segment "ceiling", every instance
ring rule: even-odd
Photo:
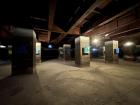
[[[19,1],[15,3],[11,2],[1,3],[1,6],[0,10],[1,14],[0,21],[1,26],[4,24],[12,25],[16,27],[21,27],[34,29],[39,39],[40,35],[42,35],[45,37],[47,37],[46,40],[47,43],[54,43],[60,45],[64,43],[70,43],[74,40],[73,39],[77,37],[81,34],[94,27],[106,20],[114,16],[139,2],[139,0],[49,0],[43,1],[39,0],[37,1],[33,1],[30,5],[29,1],[23,0],[25,1]]]

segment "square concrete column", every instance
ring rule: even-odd
[[[63,46],[64,56],[64,60],[71,60],[71,45],[69,44],[64,44]]]
[[[27,73],[33,73],[35,69],[36,57],[35,53],[36,49],[36,36],[34,31],[30,29],[16,28],[15,29],[13,33],[13,40],[12,57],[12,75],[22,74]]]
[[[62,61],[64,54],[63,47],[59,47],[59,59],[61,59]]]
[[[113,41],[109,41],[105,42],[105,61],[108,62],[118,62],[118,52],[119,54],[118,49],[118,41],[112,40]]]
[[[36,63],[41,63],[41,43],[40,42],[36,42]]]
[[[89,37],[83,36],[81,36],[75,39],[75,62],[77,66],[89,66],[90,64],[90,42]]]

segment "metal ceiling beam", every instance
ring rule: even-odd
[[[82,22],[86,19],[86,17],[90,15],[92,13],[94,12],[92,11],[96,10],[94,9],[103,5],[104,5],[105,2],[106,4],[112,0],[96,0],[87,10],[77,21],[73,24],[67,32],[69,33],[71,31],[76,27]],[[58,36],[57,43],[58,43],[68,34],[63,34],[61,35],[60,36],[59,38]]]
[[[56,0],[49,0],[50,4],[49,2],[49,17],[48,21],[49,19],[48,24],[48,29],[51,30],[52,30],[52,29],[54,22],[55,13],[56,7]],[[52,31],[48,31],[48,44],[50,42],[51,32]]]

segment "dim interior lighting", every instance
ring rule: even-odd
[[[41,46],[41,43],[37,42],[36,45],[37,46]]]
[[[126,47],[134,45],[134,43],[132,42],[127,42],[123,45]]]
[[[52,48],[52,45],[50,44],[49,43],[48,48]]]
[[[8,48],[12,48],[12,45],[8,45]]]
[[[94,39],[93,42],[94,43],[98,43],[100,41],[98,39]]]
[[[92,49],[93,53],[94,52],[98,50],[95,48]]]
[[[0,48],[6,48],[6,46],[2,45],[0,45]]]
[[[105,34],[105,38],[106,37],[110,34]]]

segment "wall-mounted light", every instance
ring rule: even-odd
[[[49,43],[48,48],[52,48],[54,47],[50,44]]]
[[[98,39],[94,39],[93,42],[94,43],[98,43],[100,41]]]
[[[134,45],[134,42],[128,42],[124,43],[124,46],[127,47]]]
[[[93,48],[92,51],[94,52],[98,50],[97,48]]]
[[[0,45],[0,48],[6,48],[6,46],[2,45]]]

